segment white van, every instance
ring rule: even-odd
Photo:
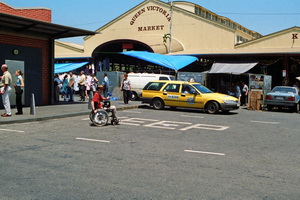
[[[175,76],[162,74],[156,74],[138,73],[129,73],[128,76],[128,78],[130,81],[132,89],[132,100],[137,100],[140,98],[142,89],[143,89],[146,84],[151,81],[162,80],[175,80]]]

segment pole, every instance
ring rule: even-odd
[[[172,52],[172,30],[173,16],[173,1],[171,0],[169,0],[170,6],[170,37],[169,50],[169,54],[173,53]]]
[[[31,115],[36,115],[36,113],[35,100],[34,93],[32,93],[31,97],[30,112]]]

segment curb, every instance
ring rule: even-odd
[[[19,119],[7,121],[0,121],[0,125],[14,124],[17,123],[26,123],[30,122],[45,121],[54,119],[58,119],[72,117],[85,115],[89,115],[90,111],[84,111],[80,112],[64,114],[52,115],[40,117],[36,117],[23,119]],[[131,105],[133,106],[129,106],[117,108],[117,111],[121,111],[124,110],[142,108],[147,107],[147,105]]]

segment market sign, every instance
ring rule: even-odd
[[[135,13],[130,22],[130,25],[134,25],[134,24],[139,17],[143,14],[147,12],[157,12],[161,14],[166,18],[169,23],[171,19],[171,15],[168,12],[168,11],[158,6],[148,6],[141,9],[137,12]],[[151,31],[162,30],[164,29],[164,25],[156,25],[152,26],[144,26],[138,27],[138,31]]]

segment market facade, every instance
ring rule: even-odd
[[[58,59],[92,58],[92,64],[100,71],[152,72],[163,72],[157,68],[146,62],[117,54],[117,52],[130,51],[147,51],[161,54],[184,55],[190,55],[198,57],[198,61],[179,71],[196,72],[210,71],[214,64],[223,67],[220,63],[232,64],[241,63],[240,69],[239,74],[249,73],[267,75],[272,77],[271,86],[292,84],[296,77],[300,76],[300,37],[300,27],[294,27],[264,36],[241,25],[225,17],[218,15],[207,9],[193,3],[181,1],[173,2],[173,6],[168,3],[157,0],[146,0],[95,31],[100,34],[84,37],[84,45],[80,45],[56,41],[55,46],[55,57]],[[246,71],[245,65],[255,62],[254,66]],[[229,71],[225,70],[227,74],[233,74]]]

